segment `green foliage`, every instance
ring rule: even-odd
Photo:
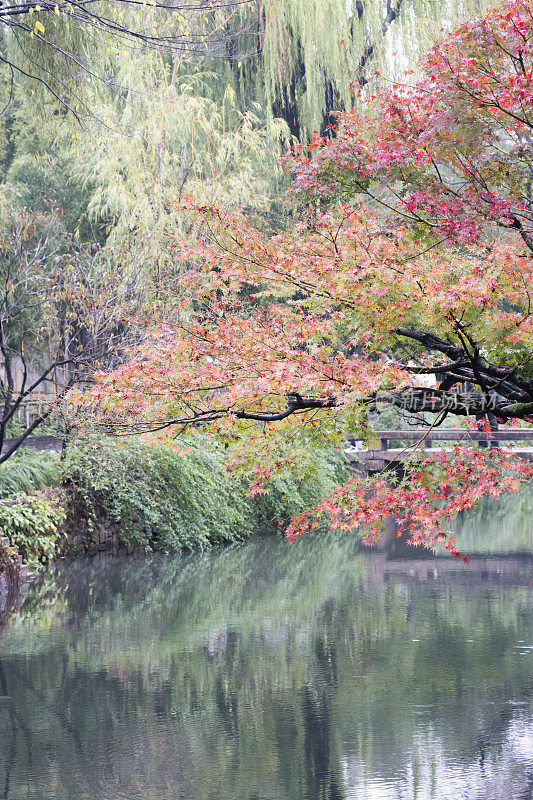
[[[261,20],[257,22],[261,45],[259,58],[245,58],[232,67],[242,96],[246,96],[254,88],[255,94],[266,110],[284,118],[289,124],[293,133],[303,140],[330,120],[327,115],[352,105],[350,87],[361,79],[371,82],[373,92],[377,80],[375,72],[385,75],[387,80],[396,80],[416,62],[417,57],[444,26],[449,27],[480,9],[492,5],[488,0],[442,0],[436,3],[431,0],[390,0],[386,3],[376,0],[271,0],[262,3]],[[256,47],[257,33],[249,37],[249,50]]]
[[[51,486],[57,483],[59,475],[57,454],[38,452],[28,449],[20,449],[8,461],[0,465],[0,497],[4,497],[19,493],[25,493]]]
[[[0,501],[0,530],[2,534],[9,537],[11,544],[15,546],[33,571],[52,558],[56,552],[61,534],[61,526],[65,518],[65,513],[57,499],[51,499],[42,494],[32,494],[18,493],[7,499]]]
[[[77,234],[84,241],[101,241],[100,231],[95,226],[91,226],[87,218],[87,207],[90,197],[90,190],[75,174],[79,150],[74,146],[77,139],[76,130],[72,121],[64,120],[60,123],[54,115],[51,119],[43,113],[38,115],[34,113],[32,100],[23,96],[10,121],[9,131],[11,148],[4,161],[4,170],[6,174],[6,194],[12,206],[25,206],[36,211],[45,209],[51,201],[62,210],[62,223],[67,231]]]
[[[287,522],[290,517],[313,505],[319,497],[325,497],[333,490],[338,483],[343,483],[348,477],[346,464],[340,453],[333,450],[316,450],[312,451],[313,471],[297,479],[293,474],[286,474],[272,478],[267,484],[265,493],[249,499],[260,529],[267,530],[274,524],[281,525]]]
[[[196,200],[207,203],[238,204],[263,213],[270,210],[270,197],[279,187],[281,171],[277,161],[280,139],[288,146],[288,132],[282,123],[265,125],[261,109],[257,104],[241,112],[233,87],[214,72],[183,72],[176,63],[173,68],[156,56],[137,65],[127,62],[120,72],[122,82],[136,87],[136,92],[122,108],[103,105],[99,114],[110,126],[108,133],[94,142],[94,131],[79,135],[71,153],[72,177],[90,194],[85,214],[95,226],[106,230],[108,246],[116,248],[128,243],[130,266],[141,260],[146,273],[152,272],[159,285],[174,261],[168,250],[169,239],[190,233],[190,221],[184,221],[178,205],[184,194],[191,194]],[[84,155],[81,161],[74,156],[81,151]],[[119,133],[110,129],[118,125]]]
[[[121,446],[105,440],[95,444],[71,450],[66,459],[64,483],[72,490],[72,501],[79,517],[87,519],[87,531],[90,535],[100,526],[118,525],[121,543],[139,548],[170,550],[179,548],[200,549],[212,543],[238,541],[251,532],[242,505],[238,503],[234,487],[225,479],[222,459],[219,453],[195,446],[185,453],[143,444],[139,441],[126,442]]]
[[[227,458],[224,449],[198,436],[190,439],[186,450],[176,451],[164,446],[147,445],[138,440],[127,441],[118,447],[116,441],[103,440],[69,451],[64,467],[64,483],[69,489],[72,524],[78,531],[84,526],[88,544],[99,530],[115,526],[122,544],[148,550],[202,549],[210,545],[239,541],[254,533],[272,531],[282,521],[332,490],[341,477],[341,456],[318,452],[315,457],[316,467],[313,476],[299,481],[287,476],[273,479],[264,495],[258,498],[247,498],[247,482],[244,477],[227,477],[225,466]]]

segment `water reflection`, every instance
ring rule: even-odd
[[[518,800],[532,796],[533,778],[531,556],[485,556],[467,566],[447,559],[391,559],[385,554],[360,553],[350,537],[332,535],[326,539],[308,537],[291,547],[282,540],[265,539],[207,554],[178,558],[82,560],[61,566],[30,591],[21,613],[3,633],[0,646],[0,796],[10,800],[276,800],[387,800],[410,798]]]

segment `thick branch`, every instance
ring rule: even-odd
[[[395,333],[399,336],[415,341],[422,345],[426,350],[440,352],[452,359],[454,363],[427,369],[412,368],[406,367],[409,371],[419,373],[425,372],[430,373],[447,372],[459,381],[467,381],[480,386],[483,390],[494,389],[509,400],[521,402],[526,402],[529,398],[533,399],[533,387],[530,382],[516,375],[516,370],[498,366],[491,363],[483,356],[481,356],[477,347],[473,347],[471,353],[465,346],[461,347],[439,337],[432,333],[406,327],[396,328]]]

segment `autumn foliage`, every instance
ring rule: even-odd
[[[340,119],[334,136],[316,137],[308,150],[292,151],[284,161],[295,177],[290,194],[307,208],[295,229],[271,236],[254,228],[241,216],[187,202],[203,223],[202,241],[173,242],[183,275],[181,312],[148,327],[146,339],[117,371],[103,375],[83,401],[104,428],[174,436],[194,426],[220,438],[233,448],[233,467],[251,474],[251,492],[258,492],[271,475],[287,469],[309,469],[308,443],[326,442],[340,447],[348,434],[367,438],[366,414],[383,392],[398,409],[409,394],[412,417],[431,411],[432,425],[453,417],[465,426],[465,438],[488,397],[497,398],[495,413],[503,424],[533,421],[533,368],[531,296],[533,285],[532,145],[533,55],[533,16],[528,3],[516,2],[468,24],[436,44],[421,62],[426,77],[413,87],[395,86],[381,93],[364,114],[363,99]],[[533,470],[508,452],[459,446],[448,452],[412,457],[401,480],[354,476],[327,499],[292,521],[288,531],[290,538],[313,528],[325,513],[339,529],[360,528],[367,542],[376,540],[388,515],[395,512],[414,544],[443,544],[455,555],[462,555],[445,529],[445,521],[483,496],[516,490]],[[457,382],[475,387],[471,401],[450,406],[448,387]]]
[[[436,243],[483,243],[500,228],[516,231],[529,243],[532,225],[531,203],[532,107],[533,98],[532,7],[526,0],[514,0],[480,19],[475,19],[435,44],[421,61],[424,78],[413,87],[408,82],[380,91],[376,104],[357,104],[357,111],[343,114],[335,138],[316,136],[310,146],[312,155],[300,151],[286,157],[287,166],[295,172],[294,193],[322,201],[350,197],[356,192],[366,191],[393,216]]]

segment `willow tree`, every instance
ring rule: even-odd
[[[227,50],[236,85],[244,103],[254,93],[274,117],[283,117],[289,125],[293,134],[304,139],[314,130],[327,125],[329,114],[351,106],[354,97],[349,88],[357,82],[365,86],[377,70],[392,78],[403,72],[424,48],[433,34],[488,6],[487,0],[443,0],[437,3],[426,0],[259,0],[256,4],[255,30],[245,32],[228,44]],[[251,23],[246,19],[248,30]]]
[[[226,54],[228,40],[246,30],[245,14],[239,14],[240,25],[230,31],[226,24],[236,10],[249,5],[248,0],[184,0],[169,4],[156,0],[140,3],[135,0],[117,0],[104,4],[72,0],[44,2],[3,3],[0,7],[0,21],[2,25],[0,60],[11,77],[12,85],[21,80],[32,94],[42,88],[55,99],[63,111],[70,111],[79,121],[93,113],[84,93],[84,83],[95,81],[110,90],[120,93],[122,88],[115,80],[115,57],[125,50],[131,54],[147,49],[178,53],[183,57]]]
[[[176,204],[185,192],[193,194],[199,201],[241,205],[253,212],[268,212],[281,167],[276,163],[280,140],[288,144],[288,132],[283,121],[265,121],[261,108],[240,109],[232,86],[211,71],[196,71],[176,60],[169,64],[160,54],[152,54],[137,65],[128,60],[123,66],[124,82],[137,87],[128,97],[129,102],[102,105],[97,114],[122,133],[109,132],[91,147],[87,136],[81,135],[72,149],[72,173],[91,190],[87,213],[90,219],[106,226],[107,245],[130,243],[132,251],[144,253],[147,270],[156,273],[170,264],[168,243],[171,237],[190,232],[189,223],[184,224]]]
[[[426,0],[182,0],[169,4],[155,0],[143,4],[130,0],[113,0],[104,7],[97,3],[45,0],[39,3],[5,3],[1,5],[2,39],[0,59],[12,81],[22,80],[32,93],[43,87],[61,107],[81,120],[94,113],[82,88],[92,80],[109,91],[121,93],[125,87],[116,79],[116,57],[124,53],[136,56],[145,49],[156,49],[192,62],[212,57],[229,67],[242,103],[246,106],[251,99],[264,100],[274,117],[283,116],[299,137],[320,126],[326,114],[351,104],[349,86],[354,82],[367,83],[372,67],[392,73],[399,63],[403,69],[409,57],[426,43],[425,36],[487,5],[486,0],[445,0],[439,4]]]

